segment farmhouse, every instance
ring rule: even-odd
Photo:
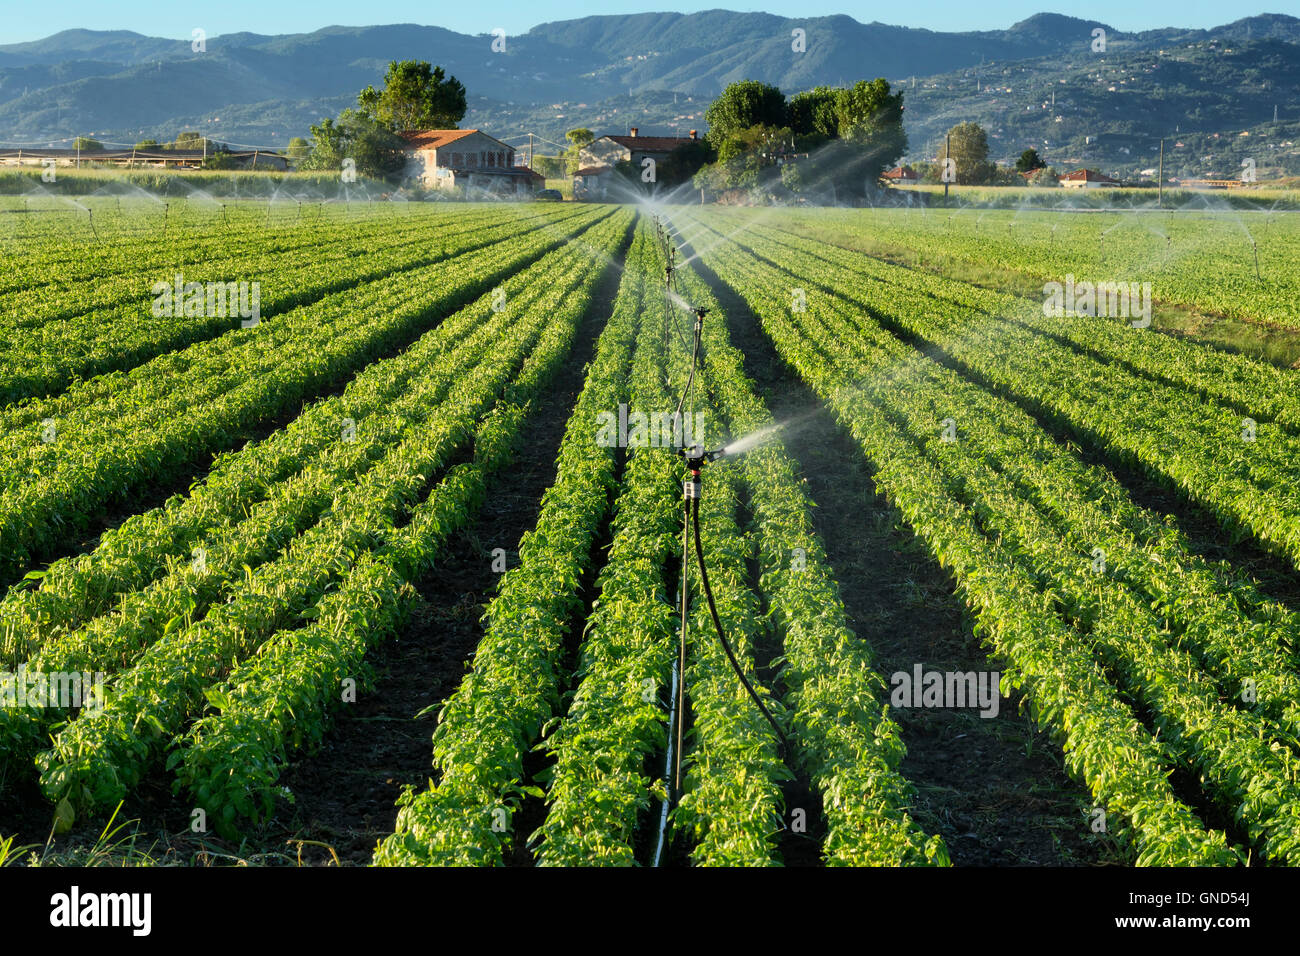
[[[895,185],[913,185],[919,182],[920,178],[918,174],[909,166],[904,165],[895,167],[885,172],[882,178],[888,183]]]
[[[574,175],[574,198],[605,199],[609,178],[617,162],[628,162],[637,170],[644,168],[644,160],[649,159],[661,164],[677,147],[697,141],[697,130],[691,130],[688,137],[666,136],[640,136],[638,127],[631,127],[628,135],[606,135],[598,138],[579,151],[580,168]]]
[[[1119,181],[1099,172],[1089,169],[1080,169],[1075,171],[1061,175],[1059,179],[1060,186],[1068,188],[1092,188],[1117,187],[1121,185]]]
[[[408,145],[408,172],[426,186],[438,189],[460,187],[502,196],[527,195],[544,185],[544,177],[525,166],[516,164],[516,154],[513,148],[477,129],[417,130],[402,135]]]

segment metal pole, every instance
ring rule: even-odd
[[[950,158],[950,135],[946,133],[945,138],[944,165],[946,174],[946,166],[947,162]],[[944,174],[944,189],[945,205],[947,205],[949,194],[949,184],[947,176]]]
[[[1164,139],[1160,139],[1159,164],[1159,171],[1158,176],[1159,180],[1158,187],[1158,208],[1162,208],[1163,204],[1163,186],[1164,182],[1163,167]]]

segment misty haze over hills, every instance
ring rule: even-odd
[[[412,58],[443,65],[466,85],[472,106],[462,125],[479,126],[506,138],[530,131],[556,142],[575,125],[619,133],[634,125],[649,133],[704,129],[703,109],[727,83],[746,78],[776,83],[787,92],[884,76],[905,90],[905,115],[913,158],[929,155],[945,128],[966,118],[986,125],[994,155],[1004,159],[1033,144],[1048,158],[1141,167],[1162,134],[1185,142],[1167,157],[1174,163],[1231,165],[1243,149],[1257,154],[1257,163],[1285,167],[1296,158],[1288,143],[1300,134],[1300,18],[1280,15],[1253,16],[1209,30],[1165,29],[1124,34],[1097,22],[1044,13],[1002,30],[954,33],[859,22],[847,16],[800,19],[716,10],[694,14],[660,13],[594,17],[542,24],[493,51],[490,35],[470,36],[431,26],[332,27],[307,34],[273,36],[239,33],[207,39],[205,52],[192,51],[190,39],[163,39],[122,31],[66,31],[38,41],[0,46],[0,142],[41,145],[82,135],[128,144],[144,138],[169,139],[188,128],[231,143],[282,146],[321,118],[354,104],[357,91],[380,80],[387,61]],[[806,52],[792,51],[792,30],[806,31]],[[1105,52],[1094,50],[1094,28],[1105,29]]]

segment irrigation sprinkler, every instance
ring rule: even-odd
[[[731,451],[732,445],[708,451],[698,444],[678,449],[678,453],[685,461],[689,474],[683,485],[684,515],[679,658],[678,674],[685,675],[689,603],[689,572],[692,539],[703,592],[718,639],[734,672],[747,693],[771,726],[788,754],[789,750],[788,739],[745,675],[726,636],[718,614],[708,575],[702,543],[699,507],[703,492],[703,466],[728,455],[741,453],[742,449]],[[683,679],[678,681],[676,744],[676,757],[674,773],[674,793],[682,794],[681,763],[685,683]]]
[[[93,220],[93,209],[87,207],[88,218],[88,222],[97,242],[99,238]]]
[[[680,797],[682,792],[681,759],[684,731],[686,651],[690,602],[689,575],[693,545],[702,587],[716,633],[733,670],[747,692],[769,723],[788,752],[788,741],[778,724],[753,688],[736,658],[720,621],[709,581],[702,543],[699,513],[699,505],[703,492],[702,472],[705,464],[747,450],[753,442],[741,439],[727,446],[709,451],[698,443],[678,448],[676,453],[685,461],[689,474],[683,485],[684,514],[681,587],[679,592],[680,628],[677,693],[675,704],[676,742],[673,776],[673,793]],[[696,306],[692,310],[695,315],[689,374],[672,419],[674,429],[680,428],[685,442],[682,412],[689,400],[689,415],[694,412],[694,386],[697,369],[703,368],[702,335],[705,317],[711,312],[707,307]]]
[[[1251,243],[1253,252],[1256,276],[1258,282],[1262,285],[1262,279],[1259,262],[1258,250],[1256,241],[1252,238]]]

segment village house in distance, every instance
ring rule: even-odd
[[[631,127],[628,135],[603,135],[579,151],[579,169],[574,173],[573,186],[574,198],[599,201],[606,198],[615,165],[621,161],[626,161],[640,171],[644,158],[651,158],[657,163],[663,163],[675,148],[697,140],[697,130],[690,130],[689,136],[639,136],[639,127]]]
[[[458,186],[471,191],[481,190],[495,196],[527,196],[544,186],[545,178],[526,166],[517,164],[515,149],[477,129],[430,129],[401,134],[408,144],[409,160],[408,172],[425,187],[448,190]]]

